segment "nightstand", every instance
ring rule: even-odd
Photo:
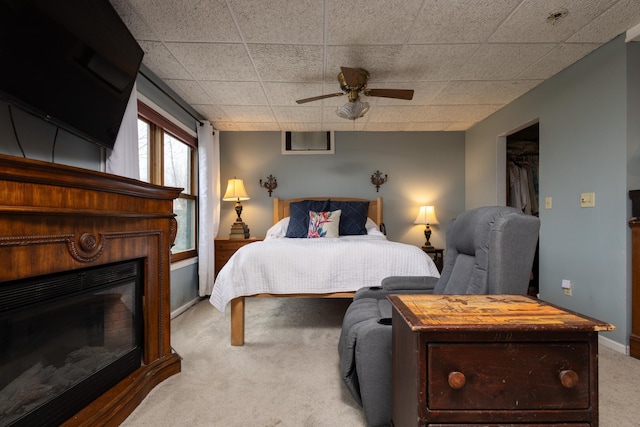
[[[214,276],[217,276],[218,273],[234,253],[240,248],[245,245],[264,240],[261,238],[235,239],[223,238],[216,238],[214,242],[215,260],[215,265]]]
[[[421,249],[430,256],[431,256],[439,272],[442,273],[444,259],[443,258],[443,253],[444,249],[431,247],[422,246]]]

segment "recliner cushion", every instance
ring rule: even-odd
[[[391,317],[392,309],[391,303],[387,299],[363,298],[353,302],[345,314],[338,346],[341,375],[346,386],[358,404],[363,407],[367,425],[372,426],[388,425],[390,421],[392,384],[388,373],[391,369],[392,362],[391,349],[388,345],[391,339],[392,328],[390,324],[380,323],[379,319],[387,319]],[[381,393],[389,397],[381,402],[377,398]],[[369,402],[377,402],[374,406]]]

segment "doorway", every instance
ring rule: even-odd
[[[527,214],[539,216],[539,123],[535,123],[506,137],[506,205],[518,208]],[[535,296],[539,291],[539,245],[538,243],[534,259],[528,293]]]

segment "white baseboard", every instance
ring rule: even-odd
[[[198,303],[203,298],[195,298],[182,306],[171,312],[170,316],[171,320],[175,318],[186,311],[194,305]]]
[[[600,344],[613,350],[626,355],[629,355],[629,346],[626,346],[610,339],[602,336],[603,335],[599,335],[598,339]]]

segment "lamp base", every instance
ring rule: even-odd
[[[228,239],[232,240],[247,239],[250,237],[250,231],[248,226],[243,222],[236,221],[231,227],[231,232]]]

